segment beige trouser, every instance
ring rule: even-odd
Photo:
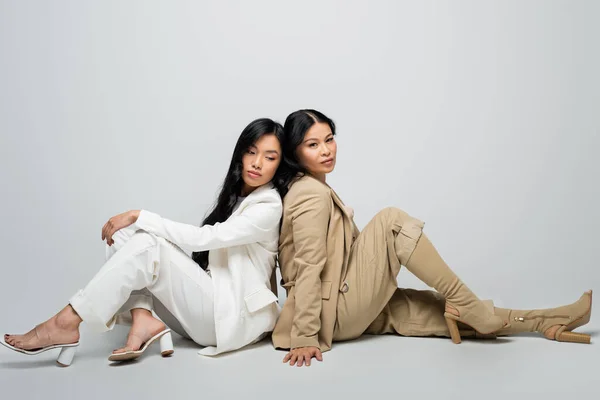
[[[397,278],[401,265],[405,265],[415,248],[422,233],[423,223],[397,208],[386,208],[377,214],[367,225],[357,238],[352,247],[347,272],[343,280],[345,284],[338,298],[336,326],[334,332],[334,341],[351,340],[365,333],[372,334],[397,333],[406,336],[450,336],[444,317],[445,300],[443,296],[435,291],[425,290],[402,289],[397,287]],[[493,307],[488,301],[487,307]]]

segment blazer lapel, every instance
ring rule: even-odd
[[[343,203],[337,194],[334,190],[330,188],[333,201],[340,209],[344,217],[344,239],[345,245],[344,260],[341,277],[345,277],[348,261],[350,254],[351,248],[355,238],[354,235],[354,223],[351,216],[347,213],[345,207]]]
[[[346,208],[344,204],[335,191],[331,188],[330,188],[332,196],[333,199],[336,204],[341,210],[344,215],[349,219],[351,219],[351,216],[347,213]]]
[[[323,182],[322,182],[313,176],[309,174],[304,174],[306,175],[299,175],[296,177],[301,177],[306,176],[316,180],[317,181],[321,184],[325,185],[330,191],[335,204],[340,208],[342,212],[345,217],[351,220],[352,218],[347,212],[344,204],[340,198],[334,190],[327,184]]]
[[[232,216],[238,215],[249,205],[256,202],[261,195],[264,191],[272,189],[274,186],[270,182],[256,189],[245,198],[236,210],[232,212]]]
[[[334,201],[342,211],[343,215],[345,215],[349,221],[349,226],[353,227],[350,229],[348,229],[352,232],[352,236],[351,234],[353,240],[357,237],[360,232],[356,226],[354,222],[353,216],[347,213],[346,207],[335,191],[331,188],[332,197]]]

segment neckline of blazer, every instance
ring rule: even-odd
[[[269,182],[259,187],[245,197],[236,209],[232,212],[231,216],[240,214],[243,209],[250,203],[254,202],[254,199],[262,193],[266,191],[274,190],[274,185],[270,182]]]
[[[325,186],[328,190],[334,202],[340,209],[343,215],[344,215],[352,221],[352,217],[348,214],[346,210],[345,205],[339,196],[332,187],[325,182],[321,181],[315,177],[307,173],[303,175],[298,175],[298,179],[305,177],[307,177],[319,183],[320,184]]]

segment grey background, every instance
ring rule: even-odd
[[[145,208],[177,221],[199,224],[214,199],[229,162],[237,136],[251,119],[266,116],[283,122],[289,112],[306,107],[320,109],[338,123],[338,165],[328,181],[354,210],[361,229],[380,208],[396,205],[426,222],[426,231],[450,265],[483,298],[493,298],[498,305],[516,308],[546,307],[572,302],[587,288],[600,289],[596,251],[598,242],[600,93],[600,3],[592,1],[249,1],[0,1],[0,176],[3,193],[0,199],[2,274],[0,279],[1,331],[13,333],[25,331],[54,314],[101,266],[105,252],[100,229],[109,217],[126,210]],[[163,361],[155,350],[133,365],[110,367],[105,357],[125,339],[125,327],[100,336],[82,326],[83,342],[72,368],[55,369],[53,353],[32,358],[0,349],[0,391],[14,398],[123,398],[126,394],[153,398],[242,397],[251,398],[316,398],[351,394],[375,396],[437,393],[452,398],[498,398],[512,392],[568,394],[600,393],[595,372],[598,348],[540,340],[538,335],[453,346],[449,340],[369,336],[358,341],[336,345],[322,363],[305,370],[281,365],[284,353],[273,351],[268,342],[214,360],[198,356],[194,345],[179,339],[174,357]],[[400,286],[426,288],[404,270],[399,277]],[[583,331],[595,334],[599,324],[595,318]]]

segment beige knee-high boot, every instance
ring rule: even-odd
[[[460,343],[460,334],[456,322],[459,321],[471,327],[480,333],[485,334],[493,333],[504,326],[504,320],[487,309],[480,299],[459,279],[443,260],[426,235],[422,234],[414,251],[405,266],[409,271],[426,284],[434,288],[446,298],[446,304],[455,308],[459,312],[458,316],[448,312],[444,313],[453,342]]]
[[[550,309],[528,310],[518,310],[499,308],[495,307],[495,314],[511,322],[511,326],[497,331],[495,335],[508,335],[526,332],[537,332],[542,333],[547,339],[567,342],[586,343],[590,343],[591,339],[590,335],[573,332],[571,331],[588,323],[591,317],[592,297],[592,292],[591,290],[584,293],[579,300],[569,305]]]

